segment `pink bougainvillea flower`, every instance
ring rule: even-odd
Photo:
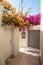
[[[40,24],[41,17],[40,13],[36,15],[37,20],[37,24]]]
[[[28,26],[27,25],[25,29],[29,31],[30,27]]]
[[[34,25],[39,25],[40,23],[41,16],[39,12],[37,15],[32,15],[34,16],[30,15],[29,17],[27,17],[25,15],[24,20],[29,22]]]
[[[34,16],[29,16],[29,19],[30,23],[35,25],[36,21],[36,17]]]
[[[24,28],[23,26],[22,31],[25,31],[25,27]]]
[[[35,25],[40,25],[40,22],[41,16],[39,12],[37,15],[31,15],[28,17],[25,16],[23,17],[24,21],[27,21],[34,26]],[[24,32],[26,28],[27,31],[28,30],[31,28],[29,26],[25,26],[23,29]]]

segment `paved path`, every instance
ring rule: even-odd
[[[27,54],[19,53],[17,57],[14,59],[13,60],[11,64],[9,65],[40,65],[39,57],[37,56],[35,56]]]

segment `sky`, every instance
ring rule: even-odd
[[[40,13],[40,0],[23,0],[24,8],[23,7],[25,13],[29,8],[33,8],[32,9],[30,13],[30,15],[35,15],[39,13]],[[18,6],[20,2],[20,0],[6,0],[9,1],[11,3],[14,8],[15,6],[18,11]]]

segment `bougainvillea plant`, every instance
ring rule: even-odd
[[[28,29],[32,26],[35,25],[39,25],[40,23],[40,13],[34,16],[31,16],[31,14],[28,18],[25,14],[23,15],[22,13],[22,17],[17,11],[16,13],[16,8],[15,7],[11,10],[9,9],[13,6],[8,2],[5,2],[4,11],[3,10],[2,22],[2,26],[6,26],[7,25],[12,27],[13,30],[16,26],[17,27],[23,28],[24,31],[26,27],[26,29]],[[10,14],[8,13],[10,10]]]
[[[37,15],[32,15],[34,16],[30,15],[29,17],[24,17],[25,22],[26,21],[29,21],[31,24],[36,25],[40,25],[40,17],[41,19],[40,15],[41,16],[39,12]]]

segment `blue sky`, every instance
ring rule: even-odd
[[[30,15],[34,15],[38,13],[40,13],[40,0],[23,0],[23,2],[25,5],[24,12],[25,12],[30,8],[32,8],[32,13],[31,11]],[[12,5],[18,9],[18,6],[20,2],[20,0],[8,0]]]

